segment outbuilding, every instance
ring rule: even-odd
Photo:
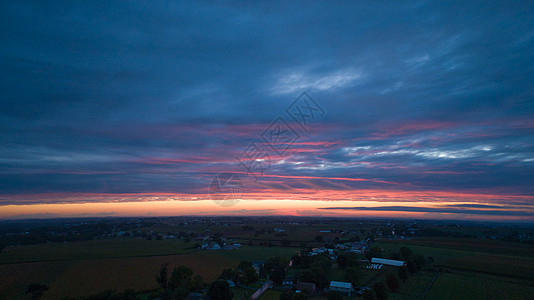
[[[349,297],[351,293],[352,292],[354,291],[352,284],[353,283],[336,281],[331,281],[330,284],[329,291],[334,291],[343,293],[347,293]]]
[[[376,264],[380,264],[394,266],[400,267],[405,266],[405,262],[404,261],[394,260],[379,258],[372,258],[371,261],[371,263]]]

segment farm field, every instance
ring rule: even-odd
[[[0,263],[4,264],[8,263],[35,262],[62,260],[105,258],[165,255],[191,253],[194,242],[186,243],[180,240],[149,240],[130,238],[132,239],[100,240],[95,240],[79,242],[61,243],[51,243],[8,247],[1,252],[0,257]]]
[[[426,271],[420,272],[408,279],[406,283],[402,284],[399,292],[390,294],[390,299],[407,299],[420,298],[427,286],[431,284],[434,275],[440,274],[431,286],[425,299],[534,299],[534,258],[522,250],[522,245],[490,241],[487,243],[483,242],[473,246],[470,252],[467,247],[461,245],[461,239],[422,240],[398,241],[381,240],[373,245],[386,249],[386,257],[389,253],[398,251],[400,247],[407,246],[414,252],[433,257],[435,262]],[[504,253],[504,249],[510,250],[510,255],[498,254],[494,253]],[[460,250],[452,249],[456,244]],[[470,241],[466,241],[466,245],[470,245]],[[442,274],[437,272],[443,270]]]
[[[431,257],[435,260],[433,264],[437,267],[459,268],[458,269],[477,271],[483,273],[485,273],[534,280],[534,256],[528,256],[523,254],[520,256],[496,254],[491,253],[492,250],[485,250],[485,248],[479,247],[474,250],[456,250],[448,248],[442,248],[435,244],[430,243],[429,245],[421,243],[417,246],[407,243],[396,241],[385,241],[383,240],[374,244],[376,246],[381,247],[389,251],[396,251],[403,246],[407,246],[416,253],[420,253],[427,257]]]
[[[24,289],[29,283],[37,282],[49,285],[50,289],[43,299],[56,299],[68,296],[79,296],[95,294],[108,289],[122,290],[130,288],[140,292],[158,288],[155,278],[162,263],[169,262],[169,269],[179,265],[186,265],[207,282],[215,280],[225,268],[234,267],[242,260],[256,260],[279,256],[291,256],[297,249],[274,247],[257,247],[245,246],[238,250],[224,250],[212,251],[192,249],[190,243],[174,240],[151,241],[131,239],[132,240],[102,240],[74,243],[46,244],[10,247],[0,255],[2,263],[0,267],[0,299],[18,299],[24,297]]]
[[[419,239],[404,240],[401,244],[417,246],[423,246],[457,250],[463,250],[505,255],[520,256],[533,257],[534,249],[534,245],[491,240],[464,238],[417,238]]]
[[[529,285],[523,282],[515,282],[502,277],[476,274],[464,272],[458,273],[442,273],[433,285],[425,299],[434,300],[457,299],[459,300],[478,299],[534,299],[534,285]]]
[[[200,274],[207,281],[214,281],[225,268],[237,266],[238,261],[218,255],[214,255],[204,252],[199,253],[165,256],[114,258],[28,263],[0,265],[0,275],[3,279],[0,283],[0,299],[15,299],[21,297],[25,287],[32,282],[39,282],[49,285],[50,289],[45,295],[50,299],[56,299],[67,296],[79,296],[95,294],[108,289],[122,290],[131,288],[137,291],[151,290],[158,287],[154,278],[158,272],[161,264],[168,262],[170,269],[179,265],[184,265],[192,268],[195,274]]]
[[[427,270],[423,270],[407,278],[406,282],[402,282],[401,285],[400,290],[395,293],[390,293],[388,299],[391,300],[418,299],[422,299],[421,298],[427,287],[431,282],[434,277],[437,273],[433,271]]]

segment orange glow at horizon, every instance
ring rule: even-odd
[[[337,217],[383,217],[429,219],[447,219],[492,220],[532,220],[532,218],[507,216],[470,215],[469,218],[455,213],[439,213],[396,211],[371,211],[359,210],[325,209],[323,208],[350,207],[369,207],[398,206],[400,202],[392,201],[359,201],[341,200],[335,201],[321,200],[241,200],[235,206],[227,207],[218,206],[211,200],[197,200],[193,201],[173,200],[159,201],[115,202],[73,203],[12,205],[0,206],[0,219],[76,217],[139,217],[162,216],[264,216],[268,215],[275,216],[314,216]],[[410,202],[402,202],[403,206],[426,208],[433,208],[450,204],[472,204],[472,202],[441,202],[437,203],[414,201]]]

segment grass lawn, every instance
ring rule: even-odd
[[[259,300],[279,300],[280,298],[280,291],[269,289],[263,293],[258,299]]]

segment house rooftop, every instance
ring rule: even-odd
[[[330,287],[336,287],[341,288],[350,289],[352,288],[352,284],[348,282],[332,281],[330,283]]]

